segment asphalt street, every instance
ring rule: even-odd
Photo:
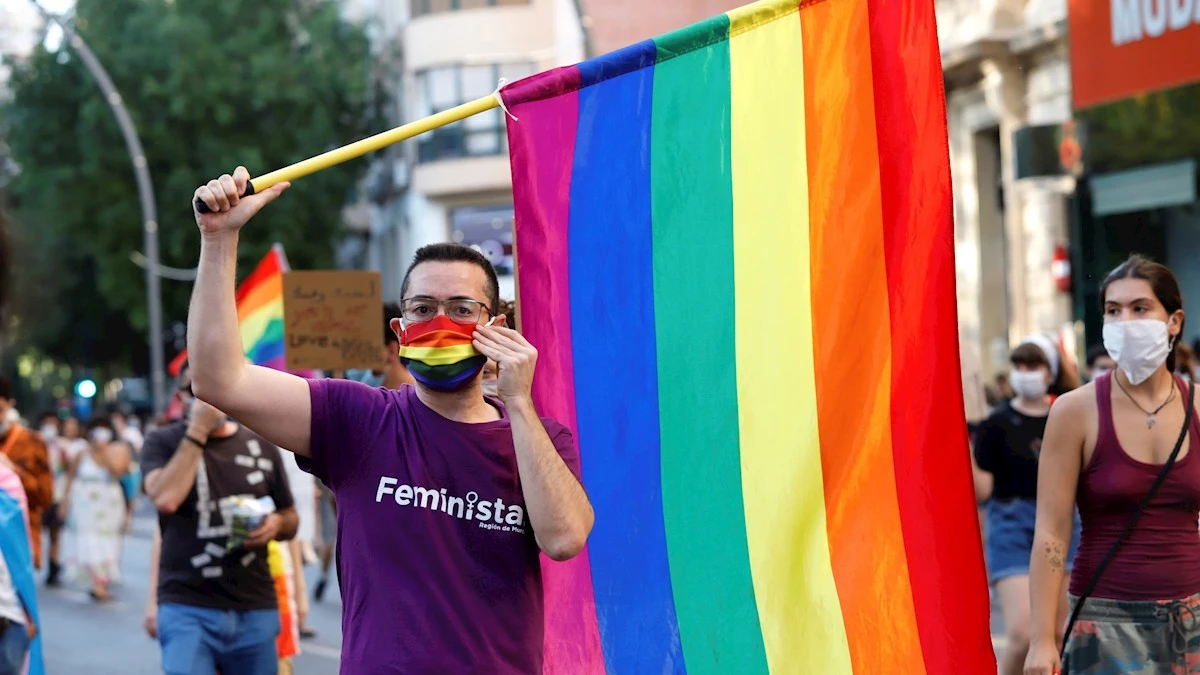
[[[100,605],[91,600],[83,584],[71,583],[57,589],[49,589],[40,583],[38,591],[44,638],[47,673],[54,675],[69,673],[87,673],[91,675],[162,675],[158,645],[142,630],[146,598],[151,537],[154,525],[153,513],[145,512],[136,517],[132,535],[127,537],[122,560],[122,583],[114,589],[115,601]],[[295,674],[300,675],[327,675],[337,672],[341,633],[340,628],[341,605],[333,574],[332,583],[322,603],[311,603],[309,625],[317,631],[317,638],[301,643],[302,654],[295,658]],[[308,567],[309,588],[316,580],[316,567]]]

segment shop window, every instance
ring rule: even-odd
[[[452,66],[429,69],[417,74],[417,107],[415,118],[419,119],[485,96],[493,92],[501,77],[511,81],[533,74],[535,68],[529,62],[520,64]],[[507,152],[507,140],[503,112],[498,109],[492,109],[445,127],[440,128],[422,136],[418,146],[418,160],[427,162],[461,157],[498,155]]]
[[[530,0],[411,0],[411,11],[412,17],[455,11],[502,6],[525,5],[530,4]]]

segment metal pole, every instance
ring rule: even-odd
[[[148,322],[152,392],[155,415],[163,411],[165,382],[160,280],[157,273],[159,256],[155,199],[147,161],[133,122],[111,78],[87,45],[63,20],[44,9],[37,1],[32,1],[45,19],[59,24],[71,46],[79,56],[97,83],[116,117],[133,163],[142,214],[146,269]]]

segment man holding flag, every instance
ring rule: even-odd
[[[402,284],[402,319],[392,321],[401,341],[401,358],[418,384],[392,392],[344,380],[311,380],[243,363],[234,296],[238,233],[248,220],[289,186],[285,182],[243,199],[249,175],[242,167],[197,189],[194,196],[208,211],[195,213],[203,241],[189,320],[189,345],[197,396],[217,406],[282,448],[289,448],[337,495],[338,547],[344,598],[342,673],[491,673],[502,675],[542,672],[543,610],[539,550],[556,561],[572,558],[583,549],[595,516],[581,484],[578,454],[571,432],[553,420],[539,418],[532,403],[531,390],[537,351],[496,313],[499,284],[488,260],[465,246],[446,244],[422,248]],[[488,357],[499,363],[498,400],[483,397],[479,374]]]

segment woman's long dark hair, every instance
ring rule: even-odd
[[[1100,288],[1101,311],[1106,300],[1107,289],[1115,281],[1126,279],[1140,279],[1148,282],[1157,299],[1163,306],[1169,316],[1183,309],[1183,298],[1177,278],[1169,268],[1138,254],[1134,254],[1107,275]],[[1176,371],[1175,342],[1173,342],[1166,361],[1167,370],[1172,373]],[[1181,323],[1180,334],[1174,339],[1177,341],[1183,338],[1186,319],[1186,315]]]

